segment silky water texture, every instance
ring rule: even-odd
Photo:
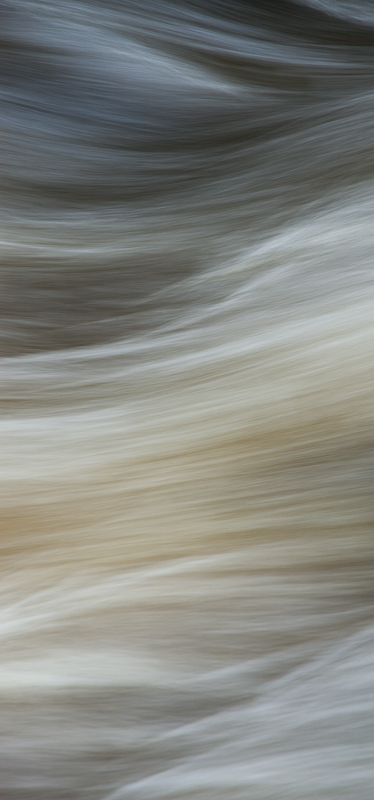
[[[1,4],[2,274],[2,531],[1,538],[0,793],[3,800],[372,800],[374,793],[373,481],[374,477],[374,7],[372,0],[174,0],[6,0]]]

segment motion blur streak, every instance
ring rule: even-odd
[[[374,606],[372,585],[374,441],[373,367],[374,353],[374,5],[372,0],[5,0],[1,3],[3,212],[2,417],[3,520],[0,625],[1,797],[13,800],[372,800],[374,778]]]

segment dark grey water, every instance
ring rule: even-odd
[[[1,637],[0,690],[2,732],[0,786],[4,800],[336,800],[371,800],[374,775],[373,493],[374,221],[374,5],[372,0],[293,2],[77,0],[60,2],[11,0],[1,4],[2,266],[2,466],[4,475],[0,628]]]

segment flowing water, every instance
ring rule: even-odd
[[[372,800],[374,763],[373,479],[374,475],[374,0],[7,0],[1,3],[2,191],[2,467],[4,474],[0,626],[1,798],[12,800]]]

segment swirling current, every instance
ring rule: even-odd
[[[2,501],[0,615],[1,797],[13,800],[372,800],[374,775],[373,481],[374,477],[374,0],[5,0],[0,4],[2,183]]]

